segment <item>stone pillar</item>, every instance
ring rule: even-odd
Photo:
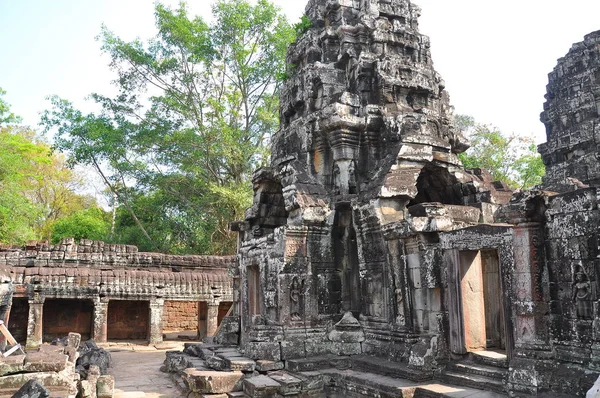
[[[215,336],[218,326],[218,321],[219,303],[215,303],[209,302],[207,305],[207,317],[206,321],[207,325],[207,337]]]
[[[29,313],[27,330],[26,349],[33,349],[39,347],[43,341],[43,307],[45,298],[40,296],[36,293],[33,299],[29,299]]]
[[[94,300],[93,328],[93,339],[98,343],[107,343],[107,328],[109,299],[99,299]]]
[[[151,299],[149,307],[150,307],[149,344],[155,344],[163,342],[163,319],[164,299],[156,298],[158,299]]]
[[[547,305],[545,301],[543,285],[544,284],[543,273],[544,262],[543,245],[544,240],[542,226],[538,223],[526,223],[514,226],[513,237],[514,269],[513,285],[514,297],[513,307],[515,324],[513,328],[515,351],[510,362],[509,381],[510,389],[532,395],[537,395],[539,389],[547,388],[544,374],[551,365],[549,361],[552,355],[549,339],[548,323],[546,317]]]

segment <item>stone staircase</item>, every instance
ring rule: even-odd
[[[170,372],[186,393],[195,396],[258,398],[283,396],[290,397],[338,398],[347,397],[423,398],[458,397],[502,398],[507,395],[491,392],[488,384],[471,385],[466,387],[459,376],[466,374],[493,379],[498,376],[493,371],[495,359],[485,358],[454,364],[446,370],[444,377],[452,378],[452,383],[440,383],[433,380],[433,373],[419,371],[404,364],[364,355],[342,356],[333,354],[277,362],[271,361],[253,360],[243,356],[236,348],[202,344],[187,344],[184,352],[168,352],[163,371]],[[501,392],[502,388],[495,390]]]
[[[493,351],[479,351],[470,353],[466,359],[448,364],[445,369],[441,374],[440,379],[444,382],[455,385],[462,386],[501,393],[504,393],[508,375],[508,363],[506,355]]]

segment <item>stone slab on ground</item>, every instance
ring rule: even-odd
[[[227,372],[198,370],[194,369],[186,369],[183,373],[184,382],[190,391],[198,393],[209,393],[214,394],[240,390],[240,382],[243,378],[243,373],[238,371]]]
[[[275,395],[279,389],[281,385],[270,377],[263,375],[253,377],[243,380],[243,392],[252,398],[256,398],[271,397]]]

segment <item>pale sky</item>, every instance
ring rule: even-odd
[[[421,32],[431,37],[434,65],[443,77],[457,112],[471,115],[481,122],[493,124],[508,132],[535,135],[539,143],[545,140],[543,125],[538,120],[543,105],[547,75],[555,66],[557,59],[565,55],[573,43],[582,41],[585,34],[600,29],[600,0],[502,0],[414,0],[422,7]],[[109,59],[101,54],[99,42],[95,41],[102,23],[124,39],[149,38],[154,34],[153,0],[0,0],[0,86],[8,92],[6,98],[15,112],[23,117],[25,124],[37,125],[38,113],[49,106],[44,97],[55,94],[70,100],[85,110],[94,109],[84,98],[92,92],[111,94],[110,82],[114,77],[108,66]],[[295,23],[304,11],[304,0],[274,0]],[[192,12],[209,16],[211,2],[206,0],[187,0]],[[178,1],[164,1],[175,5]]]

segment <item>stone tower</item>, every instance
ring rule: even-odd
[[[513,194],[483,170],[466,171],[456,155],[468,149],[468,144],[454,126],[452,109],[440,75],[433,68],[429,38],[418,32],[419,7],[407,0],[311,0],[305,11],[312,25],[288,51],[289,74],[281,93],[281,129],[272,139],[272,167],[258,170],[254,178],[254,204],[246,213],[246,221],[233,226],[240,231],[239,274],[241,342],[249,357],[279,360],[327,352],[348,354],[360,352],[380,353],[398,361],[407,361],[415,344],[430,347],[432,334],[441,333],[449,320],[438,291],[442,286],[439,233],[494,221],[494,211]],[[432,364],[421,360],[422,368]]]
[[[539,149],[547,169],[547,174],[544,180],[546,186],[561,191],[567,178],[575,178],[586,184],[596,187],[600,186],[600,97],[600,30],[586,36],[583,42],[574,44],[569,53],[558,61],[558,65],[549,75],[549,83],[547,87],[546,101],[541,118],[546,127],[547,143],[540,145]]]

